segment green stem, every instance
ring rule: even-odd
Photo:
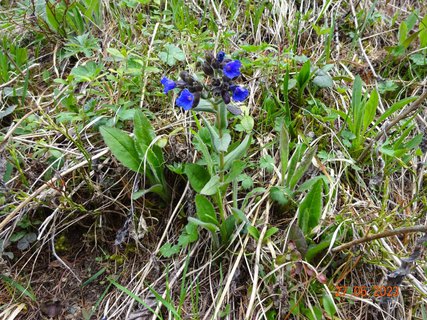
[[[221,109],[225,107],[222,103],[221,103],[217,105],[217,124],[219,136],[221,140],[223,136],[223,132],[222,113],[225,111]],[[218,195],[218,203],[220,214],[221,223],[225,222],[225,212],[223,204],[223,196],[221,190],[221,188],[219,188]],[[220,182],[221,186],[224,181],[224,153],[223,151],[219,151],[219,166]]]

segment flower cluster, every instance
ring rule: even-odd
[[[209,97],[220,97],[227,106],[232,100],[238,102],[244,101],[249,95],[248,90],[232,82],[241,75],[240,70],[242,63],[238,60],[233,60],[225,58],[225,53],[221,50],[216,56],[211,52],[206,52],[205,60],[202,64],[202,69],[207,78],[204,85],[195,79],[187,72],[181,72],[180,76],[181,80],[175,82],[164,76],[161,81],[164,87],[164,93],[166,94],[171,90],[178,88],[181,90],[175,104],[185,110],[188,110],[197,106],[202,95]]]

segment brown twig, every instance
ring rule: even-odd
[[[414,101],[411,105],[398,115],[385,126],[370,143],[364,150],[357,160],[359,163],[363,161],[371,149],[375,142],[379,141],[393,126],[413,112],[427,99],[427,90],[425,90],[418,98],[418,99]]]
[[[401,228],[371,235],[358,239],[349,242],[336,247],[331,250],[334,253],[344,250],[356,245],[367,242],[387,237],[395,236],[396,235],[417,232],[427,232],[427,226],[423,225],[419,225],[417,226],[416,226]]]

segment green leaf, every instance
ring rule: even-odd
[[[329,88],[333,86],[333,81],[331,77],[328,73],[321,69],[320,69],[316,72],[316,76],[313,79],[313,84],[314,84],[321,88]]]
[[[301,253],[302,257],[305,257],[307,250],[308,246],[307,245],[307,241],[302,231],[297,224],[292,224],[289,234],[289,240],[293,241],[298,251]]]
[[[174,255],[175,254],[179,253],[180,249],[181,249],[180,245],[172,245],[171,243],[167,242],[160,248],[160,252],[162,256],[168,258]]]
[[[250,116],[243,116],[243,117],[240,124],[246,132],[251,132],[254,126],[254,119]]]
[[[200,193],[203,188],[207,183],[210,179],[210,176],[207,170],[203,167],[197,164],[186,164],[185,167],[184,171],[188,178],[191,186],[196,192]]]
[[[242,184],[243,189],[248,190],[252,188],[253,186],[253,181],[251,177],[249,175],[245,174],[242,174],[238,176],[238,180],[241,181],[241,186]]]
[[[400,25],[398,33],[399,44],[402,45],[407,38],[408,32],[407,24],[403,21]]]
[[[234,216],[232,215],[231,215],[227,217],[227,218],[221,225],[220,231],[221,233],[221,241],[223,244],[227,244],[230,240],[236,225],[236,220]]]
[[[288,188],[275,186],[270,189],[270,195],[271,199],[275,201],[281,205],[286,205],[289,201],[289,200],[292,196],[292,192]]]
[[[419,97],[417,96],[411,96],[413,97],[408,97],[401,100],[395,103],[382,114],[375,123],[374,127],[376,126],[387,118],[395,112],[402,109],[404,106],[414,101]]]
[[[283,123],[283,124],[280,131],[280,151],[281,169],[282,179],[283,183],[285,181],[285,177],[287,170],[289,158],[289,142],[290,140],[288,131],[285,123]]]
[[[178,239],[178,244],[182,246],[185,246],[198,240],[199,236],[196,224],[190,222],[186,225],[185,229]]]
[[[262,169],[266,169],[267,172],[272,173],[274,170],[274,162],[275,164],[274,158],[273,158],[269,155],[264,155],[260,160],[260,168]]]
[[[373,90],[370,95],[369,99],[365,105],[365,111],[363,121],[363,129],[366,130],[373,120],[375,116],[379,101],[379,97],[377,91]]]
[[[308,235],[313,228],[317,226],[320,220],[322,208],[322,190],[323,182],[320,180],[314,184],[312,189],[308,193],[300,204],[298,210],[298,224],[301,229],[305,235]]]
[[[229,133],[225,133],[221,138],[219,136],[218,139],[213,140],[215,147],[218,152],[227,152],[229,146],[231,141],[231,136]]]
[[[159,53],[159,58],[170,66],[174,66],[175,65],[177,61],[184,61],[185,59],[185,55],[183,51],[179,48],[176,46],[172,44],[169,44],[165,45],[164,51]]]
[[[301,161],[296,168],[293,174],[289,180],[288,188],[289,187],[292,191],[307,170],[310,165],[313,158],[316,153],[317,150],[317,146],[309,148],[306,153],[304,155]]]
[[[200,194],[205,195],[212,195],[217,193],[220,185],[220,177],[217,175],[214,176],[213,175],[200,192]]]
[[[141,162],[139,158],[138,153],[135,147],[133,139],[129,135],[123,131],[116,128],[101,126],[100,128],[100,132],[106,144],[109,148],[114,156],[125,166],[133,171],[138,172],[142,169],[142,166],[140,167]]]
[[[423,18],[419,25],[419,32],[420,30],[418,37],[419,35],[420,44],[420,48],[426,48],[427,46],[427,13]]]
[[[83,65],[77,66],[72,69],[70,74],[74,76],[75,80],[78,82],[90,82],[95,80],[98,75],[99,75],[103,67],[103,65],[102,64],[98,64],[92,61],[90,61]]]
[[[243,141],[237,147],[227,154],[224,158],[224,169],[227,170],[232,164],[234,160],[238,160],[241,159],[244,154],[245,154],[251,143],[251,136],[247,135]]]
[[[213,234],[217,234],[215,233],[219,231],[219,229],[215,224],[209,223],[204,222],[199,219],[194,218],[189,216],[188,221],[204,228],[211,232]]]
[[[156,184],[145,190],[139,190],[133,193],[132,194],[132,199],[135,200],[139,199],[140,198],[148,193],[152,192],[154,193],[161,194],[164,190],[163,191],[163,186],[160,184]]]
[[[248,228],[248,232],[255,240],[259,240],[260,234],[259,230],[255,227],[253,226],[249,226]]]
[[[225,181],[223,181],[227,184],[239,177],[239,176],[245,168],[246,164],[244,161],[239,160],[235,160],[233,163],[229,172],[225,177]]]
[[[0,120],[5,117],[12,113],[13,113],[13,112],[17,106],[18,105],[12,105],[8,107],[3,111],[0,111]]]
[[[134,116],[134,131],[135,139],[136,143],[142,145],[149,146],[153,140],[156,136],[153,128],[150,121],[148,119],[141,110],[139,110],[139,109],[135,111]]]
[[[31,300],[35,302],[37,301],[36,297],[29,287],[25,287],[11,278],[5,275],[0,275],[0,279],[20,292],[24,295],[31,299]]]
[[[195,200],[196,208],[196,212],[199,219],[204,222],[213,224],[219,226],[219,222],[218,222],[214,207],[210,201],[205,197],[202,195],[196,195]]]
[[[336,309],[332,299],[329,294],[325,293],[323,296],[323,305],[326,312],[330,317],[330,318],[334,319],[336,317],[334,317],[336,313]]]
[[[304,89],[307,84],[310,77],[310,60],[307,60],[303,65],[299,73],[298,74],[296,79],[300,90]]]
[[[358,137],[359,137],[363,122],[363,113],[364,111],[362,107],[362,79],[358,74],[355,78],[353,86],[351,106],[352,112],[352,118],[353,122],[351,126],[349,126],[351,131]]]
[[[329,239],[321,241],[319,244],[317,244],[311,245],[308,249],[305,256],[306,260],[306,261],[310,262],[311,261],[320,253],[324,250],[329,247],[331,240]]]
[[[264,236],[264,241],[269,239],[270,238],[276,233],[280,230],[276,227],[272,227],[270,228],[269,228],[266,232]]]

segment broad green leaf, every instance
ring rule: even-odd
[[[225,133],[221,138],[219,137],[213,141],[216,149],[219,152],[227,152],[229,146],[231,141],[231,136],[229,133]]]
[[[264,236],[264,241],[269,239],[270,238],[276,233],[280,230],[276,227],[272,227],[270,228],[269,228],[266,232]]]
[[[378,108],[379,99],[377,91],[374,89],[371,93],[370,97],[365,105],[365,109],[363,121],[363,130],[366,130],[373,120],[376,114],[377,106]]]
[[[297,224],[292,224],[289,234],[289,240],[293,241],[298,251],[301,253],[302,257],[305,257],[308,248],[307,241],[305,238],[304,234]]]
[[[359,137],[363,122],[363,115],[364,111],[362,107],[362,81],[361,77],[357,74],[354,81],[352,95],[352,100],[351,104],[352,108],[352,118],[353,122],[351,126],[349,126],[351,131],[358,137]]]
[[[138,110],[135,111],[134,116],[134,132],[136,143],[147,146],[150,145],[153,140],[156,136],[151,124],[147,117],[146,117],[142,111],[138,109]]]
[[[426,48],[427,46],[427,13],[423,18],[419,25],[419,32],[420,30],[418,37],[419,35],[420,44],[420,48]]]
[[[323,305],[326,312],[329,316],[330,318],[334,319],[335,317],[336,312],[336,308],[332,299],[329,294],[325,293],[323,296]]]
[[[402,45],[407,38],[408,30],[406,22],[403,21],[400,25],[398,33],[399,44]]]
[[[211,223],[215,224],[215,225],[219,226],[219,222],[218,222],[214,207],[210,201],[205,197],[202,195],[197,194],[195,198],[196,210],[197,215],[200,220],[204,222]]]
[[[100,132],[106,144],[109,148],[114,156],[125,166],[133,171],[138,172],[142,169],[141,162],[139,158],[138,153],[135,147],[133,139],[126,133],[116,128],[101,126],[100,128]]]
[[[229,183],[231,182],[239,176],[245,168],[246,164],[244,161],[239,160],[235,160],[233,163],[229,172],[225,177],[225,183]]]
[[[299,73],[298,74],[296,79],[300,90],[304,89],[307,84],[310,77],[310,60],[307,60],[303,65]]]
[[[322,190],[323,182],[320,180],[314,184],[312,189],[308,193],[300,204],[298,210],[298,224],[301,229],[305,235],[308,235],[314,227],[318,225],[321,216],[322,206]]]
[[[224,157],[224,165],[226,171],[232,164],[234,160],[238,160],[241,159],[246,152],[249,147],[251,143],[251,136],[247,135],[243,141],[241,142],[239,146],[238,146],[230,152]]]
[[[200,192],[200,194],[205,195],[213,195],[217,193],[220,186],[220,177],[217,175],[214,176],[213,175]]]
[[[260,232],[259,231],[256,227],[252,226],[249,226],[248,229],[248,233],[256,240],[258,240],[260,236]]]
[[[221,225],[220,229],[221,237],[221,242],[224,244],[228,243],[231,238],[231,237],[236,226],[236,220],[234,216],[232,215],[231,215],[226,218],[226,219]]]
[[[12,113],[13,113],[13,112],[17,106],[16,105],[12,105],[8,107],[3,111],[0,111],[0,120],[5,117]]]
[[[186,164],[185,167],[184,171],[188,178],[191,186],[196,192],[200,193],[203,188],[207,183],[210,179],[210,176],[207,170],[203,167],[197,164]]]
[[[314,84],[321,88],[329,88],[333,86],[333,82],[332,78],[328,73],[321,69],[320,69],[316,72],[316,76],[312,80]]]
[[[306,253],[305,257],[308,262],[312,261],[318,254],[324,250],[329,247],[331,240],[329,239],[321,241],[319,244],[314,244],[309,247]]]
[[[186,225],[185,229],[178,239],[178,244],[181,246],[185,246],[198,240],[199,236],[199,235],[196,224],[190,222]]]
[[[270,189],[270,195],[271,199],[275,201],[281,205],[286,205],[289,201],[289,200],[292,196],[292,192],[286,187],[281,187],[275,186]]]
[[[199,219],[191,217],[188,217],[188,221],[204,228],[211,232],[213,234],[214,234],[219,231],[219,226],[218,228],[215,224],[209,223],[204,222]]]
[[[251,132],[254,126],[254,119],[250,116],[243,116],[242,120],[241,121],[241,125],[246,132]]]

